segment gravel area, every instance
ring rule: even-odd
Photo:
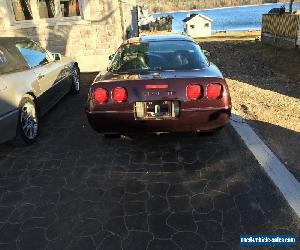
[[[280,50],[267,46],[262,46],[260,42],[240,40],[227,40],[223,38],[218,41],[215,37],[212,41],[207,40],[200,42],[202,48],[211,52],[211,60],[220,67],[226,77],[231,93],[233,105],[233,112],[238,114],[248,121],[256,131],[289,168],[298,180],[300,180],[300,158],[299,154],[300,144],[300,88],[300,75],[297,70],[300,60],[300,52],[292,50]]]

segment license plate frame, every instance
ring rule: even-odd
[[[178,118],[179,112],[179,102],[175,101],[171,101],[167,100],[168,101],[154,101],[136,102],[135,105],[135,118],[138,120],[165,120],[174,119]]]

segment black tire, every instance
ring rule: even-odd
[[[16,143],[19,145],[33,144],[37,139],[39,135],[40,126],[39,125],[39,117],[37,108],[33,97],[29,95],[25,95],[27,96],[24,96],[19,105],[18,123],[17,128],[17,132]]]
[[[222,131],[225,127],[227,125],[223,125],[223,126],[217,128],[213,130],[214,133],[218,133]]]
[[[212,130],[206,131],[202,131],[196,132],[197,135],[202,136],[213,136],[218,134],[223,130],[225,126],[221,126],[221,127],[216,128]]]
[[[117,133],[105,133],[103,134],[106,139],[119,139],[121,136],[121,134]]]
[[[80,92],[80,71],[79,69],[75,64],[72,69],[72,83],[70,93],[74,95],[79,94]]]

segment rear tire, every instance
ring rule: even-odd
[[[17,132],[16,143],[19,145],[33,144],[37,139],[39,135],[39,120],[37,108],[33,97],[29,95],[26,95],[21,101],[19,105],[18,123],[17,128]]]
[[[80,71],[79,69],[75,64],[72,69],[72,83],[70,93],[74,95],[79,94],[80,90]]]
[[[206,136],[204,135],[209,136],[213,136],[219,133],[223,130],[225,126],[223,126],[207,131],[200,131],[195,133],[200,136],[202,135],[203,137],[203,135]]]
[[[106,139],[119,139],[121,136],[121,134],[117,133],[105,133],[103,134]]]

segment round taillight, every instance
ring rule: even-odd
[[[202,90],[200,85],[193,84],[189,84],[187,87],[186,91],[187,97],[191,100],[196,100],[200,98],[202,94]]]
[[[208,98],[213,100],[218,99],[222,96],[223,88],[222,90],[222,85],[217,83],[211,83],[213,84],[208,84],[207,87],[207,96]]]
[[[95,103],[100,104],[108,102],[109,96],[109,94],[107,90],[102,88],[96,88],[93,93],[93,99]]]
[[[112,97],[115,102],[124,102],[126,101],[128,97],[127,90],[125,88],[121,87],[117,87],[115,88],[114,88],[112,93]]]

